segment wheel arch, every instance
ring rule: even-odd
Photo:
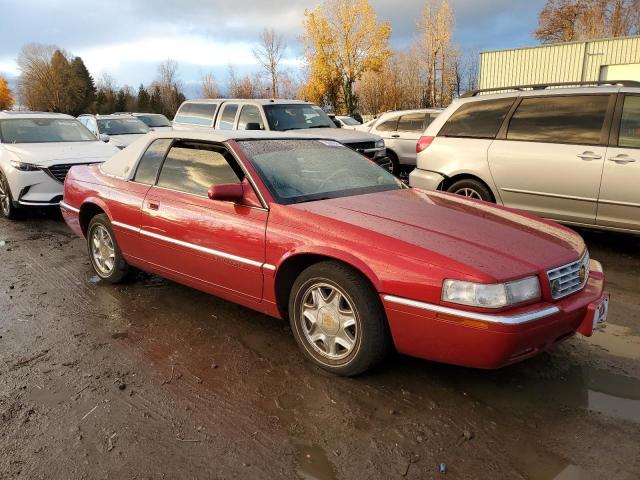
[[[354,256],[346,254],[343,251],[330,249],[318,252],[310,251],[304,251],[292,253],[283,258],[277,267],[274,285],[276,305],[282,317],[287,318],[288,307],[290,291],[297,277],[306,269],[315,264],[325,261],[337,261],[353,269],[362,275],[376,292],[381,292],[381,282],[375,273],[369,268],[365,262]]]
[[[106,214],[110,218],[111,218],[108,212],[108,209],[102,200],[95,198],[91,198],[84,201],[80,207],[79,216],[79,222],[83,235],[86,237],[89,224],[92,218],[100,214]]]
[[[478,181],[484,184],[488,189],[491,193],[495,202],[497,202],[500,198],[495,189],[492,182],[488,182],[484,179],[476,174],[465,172],[461,172],[450,176],[446,176],[438,186],[436,190],[445,191],[452,185],[456,182],[462,180],[469,179]]]

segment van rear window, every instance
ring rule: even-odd
[[[515,97],[501,99],[471,102],[464,104],[452,115],[439,132],[439,136],[454,137],[481,138],[491,139],[495,138],[509,110],[515,101]]]
[[[174,121],[178,123],[198,125],[208,126],[212,126],[215,113],[218,105],[214,103],[200,103],[188,102],[183,104],[176,114]]]

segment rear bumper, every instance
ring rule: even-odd
[[[502,367],[536,355],[550,348],[555,344],[573,335],[582,326],[590,320],[590,306],[604,298],[604,277],[601,273],[591,272],[590,280],[582,291],[554,303],[542,303],[499,314],[480,316],[461,310],[454,310],[457,314],[437,306],[386,295],[382,298],[396,349],[401,353],[421,358],[447,363],[477,368],[493,369]]]
[[[439,173],[431,171],[416,168],[409,174],[409,184],[411,187],[418,188],[425,190],[436,190],[445,179],[445,177]]]

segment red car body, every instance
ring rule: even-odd
[[[321,258],[337,259],[364,273],[380,296],[396,350],[402,353],[436,361],[481,368],[497,368],[532,356],[579,331],[591,336],[593,312],[604,299],[604,276],[598,263],[591,259],[588,280],[582,290],[557,301],[552,299],[547,271],[579,260],[587,249],[579,235],[563,226],[508,209],[444,193],[406,189],[287,205],[276,203],[251,164],[234,140],[223,140],[254,179],[257,193],[245,179],[243,204],[225,202],[146,185],[104,174],[99,166],[73,167],[66,179],[62,212],[66,222],[79,235],[85,235],[89,217],[100,210],[109,217],[122,254],[129,264],[276,317],[282,317],[288,294],[286,289],[299,269]],[[481,283],[500,283],[532,275],[539,276],[542,299],[517,307],[490,310],[446,303],[441,300],[443,280],[451,278]]]

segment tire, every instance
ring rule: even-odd
[[[0,211],[5,218],[12,220],[16,220],[20,218],[20,210],[15,207],[8,181],[4,174],[0,169]]]
[[[379,296],[364,276],[355,270],[337,261],[325,261],[313,265],[302,272],[295,281],[290,293],[289,304],[289,319],[296,342],[306,357],[319,367],[334,374],[345,376],[354,376],[369,370],[384,359],[391,349],[391,339],[385,314]]]
[[[87,232],[87,243],[88,251],[91,263],[94,270],[101,280],[107,283],[114,284],[121,282],[128,275],[130,268],[124,259],[118,245],[109,220],[106,214],[100,214],[93,217],[89,224]]]
[[[493,203],[495,203],[495,200],[491,191],[483,182],[475,179],[463,179],[455,182],[447,188],[448,192]]]
[[[399,160],[397,156],[393,151],[389,150],[387,150],[387,154],[392,164],[391,173],[395,176],[399,178],[401,173],[401,166],[399,162]]]

